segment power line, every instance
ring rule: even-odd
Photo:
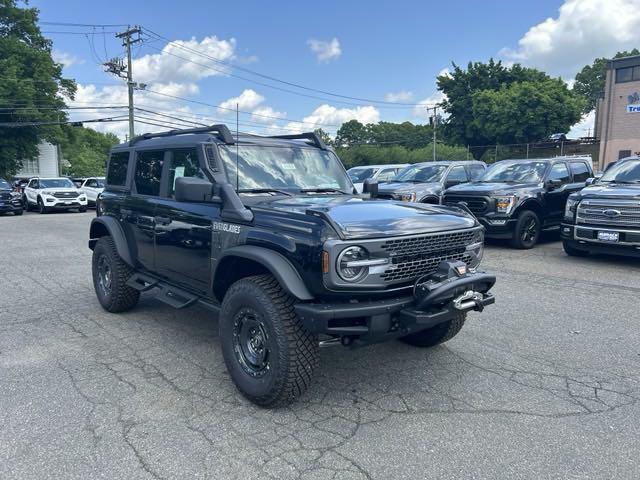
[[[258,72],[247,68],[232,64],[203,53],[191,48],[175,42],[143,26],[143,30],[156,37],[160,38],[177,47],[208,59],[212,61],[226,66],[238,70],[275,82],[281,83],[293,87],[322,94],[325,95],[368,103],[387,105],[394,107],[411,107],[420,106],[423,104],[415,103],[392,102],[344,95],[324,90],[309,87]]]
[[[79,23],[59,22],[43,21],[38,22],[42,25],[62,26],[73,27],[93,27],[97,28],[112,27],[126,27],[126,24],[89,24]]]
[[[67,31],[41,31],[42,34],[55,34],[78,35],[100,35],[115,34],[118,32],[114,31],[91,31],[87,32]]]
[[[122,115],[120,116],[108,117],[104,118],[90,119],[85,120],[75,121],[45,122],[4,122],[0,123],[0,127],[7,128],[35,127],[42,126],[62,125],[69,124],[80,125],[84,123],[97,123],[121,121],[126,121],[126,118],[120,118],[123,117],[127,117],[127,115]]]

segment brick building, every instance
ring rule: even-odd
[[[607,65],[606,80],[604,95],[599,101],[597,107],[595,130],[596,137],[600,138],[600,168],[604,168],[608,163],[640,152],[640,55],[610,60]]]

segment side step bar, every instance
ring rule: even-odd
[[[201,300],[199,296],[193,294],[177,287],[168,284],[148,275],[140,273],[135,273],[127,282],[127,286],[135,289],[141,292],[145,292],[155,288],[157,288],[159,292],[156,298],[161,301],[177,309],[185,308],[192,305]]]

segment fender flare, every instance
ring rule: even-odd
[[[541,216],[537,212],[544,211],[544,208],[540,201],[533,197],[529,197],[523,199],[521,203],[516,206],[513,211],[512,215],[516,217],[520,214],[520,212],[524,210],[528,210],[533,211],[536,215]],[[542,222],[543,220],[542,216],[540,219]]]
[[[299,300],[304,301],[312,300],[314,298],[307,288],[298,272],[294,267],[284,256],[277,252],[266,248],[252,245],[241,245],[226,249],[223,254],[218,260],[213,275],[214,282],[218,271],[218,267],[226,257],[238,257],[254,261],[267,269],[278,281],[283,288],[291,295]]]
[[[108,216],[103,216],[92,219],[90,229],[89,249],[93,250],[99,238],[105,235],[97,235],[97,231],[105,229],[114,241],[118,255],[122,258],[123,261],[132,267],[135,267],[135,263],[125,234],[123,229],[115,218]]]

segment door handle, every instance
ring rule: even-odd
[[[157,216],[154,218],[155,223],[161,225],[167,225],[171,223],[171,219],[169,217]]]

